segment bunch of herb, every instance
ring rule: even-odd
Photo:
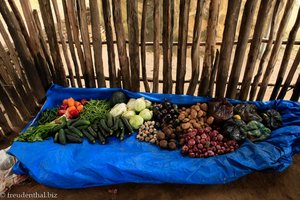
[[[37,125],[40,125],[48,123],[56,119],[57,117],[58,107],[54,107],[56,108],[47,109],[43,112],[37,122]]]
[[[92,123],[94,123],[96,121],[98,121],[105,118],[110,109],[110,106],[108,101],[104,100],[90,100],[84,107],[83,111],[80,115],[80,119],[82,119],[90,121]]]

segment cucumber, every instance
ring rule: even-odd
[[[104,119],[101,119],[100,121],[100,125],[104,130],[105,131],[109,133],[109,135],[112,135],[113,134],[113,130],[112,130],[109,128],[108,127]]]
[[[129,123],[129,122],[125,117],[121,117],[121,119],[125,127],[129,132],[129,136],[130,135],[134,132],[130,124]]]
[[[116,131],[116,137],[119,138],[120,138],[121,132],[119,129]]]
[[[118,128],[119,123],[118,125],[119,117],[117,116],[118,117],[114,117],[113,120],[114,122],[112,123],[114,123],[112,128],[110,128],[114,131],[116,131]]]
[[[82,139],[79,137],[74,136],[76,137],[73,136],[75,135],[71,135],[67,134],[66,137],[67,141],[71,143],[82,143]]]
[[[106,142],[105,138],[102,134],[101,131],[98,131],[97,133],[99,140],[101,144],[106,144]]]
[[[120,136],[120,140],[124,140],[125,130],[124,125],[122,121],[123,120],[119,120],[119,124]]]
[[[65,133],[63,129],[61,129],[59,130],[58,139],[59,143],[64,144],[66,144],[66,137]]]
[[[72,124],[73,127],[77,127],[85,125],[90,125],[90,122],[87,120],[79,120]]]
[[[58,142],[59,132],[56,132],[56,133],[54,137],[54,142],[57,143]]]
[[[110,128],[112,128],[113,124],[113,117],[109,112],[107,115],[107,126]]]
[[[75,132],[74,134],[71,130],[67,129],[64,129],[66,136],[69,135],[73,136],[74,137],[80,138],[80,136],[78,136]]]
[[[104,130],[100,124],[98,127],[98,128],[101,133],[105,138],[109,136],[109,133]]]
[[[95,138],[91,135],[90,134],[88,131],[84,130],[82,130],[82,131],[85,136],[86,137],[88,137],[86,138],[90,141],[88,142],[95,143]]]
[[[92,127],[88,127],[87,129],[88,131],[94,138],[97,137],[97,134]]]
[[[91,125],[92,129],[96,132],[98,131],[98,127],[96,123],[95,123]]]
[[[63,123],[52,128],[51,132],[54,133],[58,132],[59,130],[64,128],[66,126],[66,122],[63,122]]]
[[[76,127],[78,130],[84,130],[88,128],[90,126],[88,125],[84,125]]]
[[[75,118],[77,119],[72,119],[68,121],[67,122],[67,126],[70,126],[75,122],[79,120],[79,118]]]
[[[68,129],[74,133],[81,137],[83,137],[83,135],[81,131],[76,128],[72,126],[69,126]]]

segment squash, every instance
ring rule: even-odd
[[[127,97],[124,93],[120,91],[117,91],[113,93],[109,101],[110,102],[110,106],[111,108],[115,106],[116,104],[121,103],[127,103]]]

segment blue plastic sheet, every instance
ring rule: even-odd
[[[14,172],[20,174],[28,174],[38,182],[49,186],[61,188],[84,188],[88,187],[132,182],[137,183],[171,183],[194,184],[222,184],[230,182],[255,171],[269,170],[282,171],[291,165],[293,154],[300,152],[299,144],[300,138],[300,102],[278,100],[266,102],[252,102],[262,109],[274,108],[282,112],[283,122],[283,127],[273,131],[270,138],[263,142],[253,143],[247,140],[239,149],[231,153],[209,158],[191,158],[182,156],[180,150],[174,151],[162,150],[157,146],[137,141],[134,135],[121,142],[112,138],[107,145],[91,144],[86,140],[81,144],[72,144],[62,145],[54,143],[52,138],[42,142],[27,143],[21,142],[14,142],[9,152],[20,161],[14,167]],[[47,108],[59,105],[64,98],[72,97],[76,99],[86,98],[91,99],[108,99],[113,92],[122,89],[85,89],[65,88],[54,84],[47,92],[47,99],[40,113]],[[152,101],[158,102],[166,98],[177,104],[191,104],[208,101],[208,98],[180,95],[137,93],[121,90],[131,97],[137,98],[142,96]],[[240,101],[231,100],[232,104]]]

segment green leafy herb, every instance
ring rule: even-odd
[[[40,125],[48,123],[56,119],[57,118],[57,114],[58,108],[56,107],[57,108],[46,109],[41,115],[37,122],[37,125]]]
[[[80,118],[86,120],[90,121],[92,125],[96,120],[98,121],[105,118],[107,113],[109,112],[110,108],[109,102],[105,100],[90,100],[84,107],[83,111],[80,115]]]

